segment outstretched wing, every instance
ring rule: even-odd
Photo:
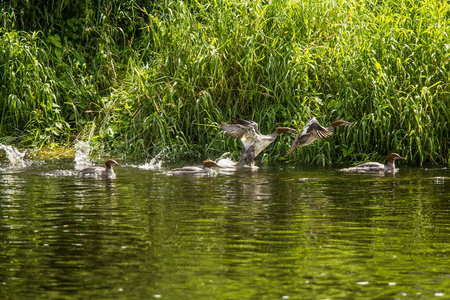
[[[247,149],[252,145],[258,140],[259,140],[261,135],[258,130],[258,126],[256,122],[243,120],[236,118],[232,118],[233,124],[229,124],[224,122],[221,123],[221,127],[226,134],[231,137],[241,139],[244,145],[244,148]]]
[[[316,119],[312,118],[305,127],[304,129],[306,130],[305,134],[309,134],[313,135],[316,139],[324,138],[328,138],[332,136],[333,132],[328,131],[328,130],[318,123]]]
[[[296,137],[291,145],[290,149],[287,155],[291,154],[294,150],[300,146],[305,146],[310,144],[314,142],[315,140],[323,138],[328,138],[332,136],[333,132],[328,131],[328,130],[318,123],[315,117],[312,117],[308,122],[303,129]]]
[[[244,120],[239,118],[233,117],[232,120],[232,124],[245,126],[246,127],[253,127],[253,130],[254,128],[256,134],[261,135],[261,134],[258,129],[258,125],[256,122],[252,121]]]

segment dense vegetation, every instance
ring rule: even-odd
[[[303,163],[336,163],[369,159],[381,159],[391,152],[398,152],[413,163],[449,164],[450,100],[450,7],[448,2],[435,0],[362,1],[324,0],[288,1],[226,0],[202,1],[161,0],[49,1],[34,0],[30,1],[5,1],[1,3],[0,54],[0,142],[30,147],[71,145],[75,140],[88,140],[97,149],[113,155],[141,156],[154,155],[165,149],[168,158],[216,158],[228,151],[236,158],[241,147],[240,142],[222,135],[219,124],[235,116],[258,121],[261,133],[270,133],[278,126],[301,128],[313,114],[325,125],[338,118],[354,122],[353,126],[339,127],[334,138],[299,149],[288,158]],[[264,151],[263,160],[275,160],[285,155],[293,135],[282,137]]]

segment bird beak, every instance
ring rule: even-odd
[[[289,155],[298,148],[299,144],[295,145],[295,147],[291,148],[287,154],[286,153],[285,157]]]

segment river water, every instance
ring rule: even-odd
[[[423,299],[450,299],[450,175],[447,167],[422,168],[400,165],[396,175],[373,175],[340,173],[337,167],[307,167],[296,164],[259,163],[259,169],[236,171],[230,169],[220,170],[215,177],[180,177],[167,175],[167,171],[183,164],[121,160],[122,167],[115,167],[117,177],[112,180],[76,177],[77,166],[73,159],[32,161],[20,166],[10,166],[3,160],[0,165],[0,299]]]

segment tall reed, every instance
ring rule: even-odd
[[[155,155],[165,148],[169,158],[207,157],[215,158],[228,151],[236,159],[241,147],[240,142],[224,136],[219,127],[220,121],[230,121],[232,116],[255,120],[263,133],[272,133],[278,125],[300,128],[315,114],[324,125],[340,118],[355,123],[351,126],[338,128],[335,137],[298,150],[286,159],[308,164],[322,164],[364,160],[368,158],[381,159],[391,152],[398,152],[412,163],[449,164],[449,44],[449,4],[434,0],[408,1],[327,1],[178,1],[157,0],[151,3],[136,1],[105,1],[97,6],[77,0],[71,4],[81,8],[70,22],[61,17],[69,13],[62,9],[54,13],[55,24],[45,27],[40,17],[36,22],[42,24],[42,31],[35,33],[23,25],[28,32],[4,29],[9,35],[38,36],[30,48],[50,62],[45,67],[46,76],[37,76],[42,70],[31,70],[27,76],[37,77],[57,96],[50,99],[62,109],[53,108],[46,125],[63,123],[59,135],[67,139],[68,133],[106,146],[105,151],[115,151],[130,155]],[[261,160],[282,160],[294,136],[283,136],[263,153]],[[16,118],[23,112],[2,102],[8,118]],[[34,98],[37,103],[50,103],[46,97],[31,93],[23,99]],[[31,122],[14,123],[18,131],[35,127]],[[13,70],[24,69],[19,67],[2,72],[7,81],[13,77]],[[2,100],[15,94],[11,87],[2,93]],[[14,53],[2,34],[1,47]],[[12,19],[2,13],[4,24]],[[34,109],[30,106],[22,113],[27,114]],[[17,135],[9,128],[8,135]]]
[[[61,105],[57,98],[57,89],[53,69],[47,64],[50,55],[36,44],[41,43],[42,35],[39,31],[29,34],[13,31],[0,30],[0,59],[3,63],[1,64],[0,71],[2,78],[2,87],[0,91],[0,109],[2,116],[0,123],[0,132],[9,132],[15,135],[22,136],[23,140],[38,140],[43,143],[50,141],[52,137],[69,132],[69,126],[59,113]],[[22,130],[26,133],[24,137]]]
[[[157,86],[149,84],[148,94],[165,100],[168,96],[178,113],[170,127],[175,128],[181,124],[189,145],[199,142],[206,145],[212,138],[193,140],[202,136],[189,120],[189,116],[201,113],[195,104],[206,96],[214,101],[212,111],[219,112],[212,125],[235,115],[253,119],[261,124],[262,131],[270,132],[278,125],[302,126],[312,115],[319,115],[325,124],[337,118],[356,122],[351,128],[339,129],[335,138],[297,151],[292,158],[305,163],[323,163],[362,159],[372,153],[379,158],[391,152],[400,152],[414,163],[447,163],[449,158],[448,123],[448,21],[446,17],[449,6],[438,1],[400,2],[389,1],[361,5],[357,2],[331,1],[275,2],[265,5],[263,1],[233,3],[226,1],[188,5],[183,2],[174,2],[157,18],[149,15],[150,41],[148,56],[154,62],[157,76],[164,79]],[[240,144],[225,138],[225,147],[236,151]],[[269,156],[281,156],[282,149],[275,147],[275,152],[268,149]],[[329,144],[329,152],[325,156],[323,146]],[[156,78],[150,78],[151,84],[158,82]],[[155,107],[150,105],[145,108],[151,110]]]

